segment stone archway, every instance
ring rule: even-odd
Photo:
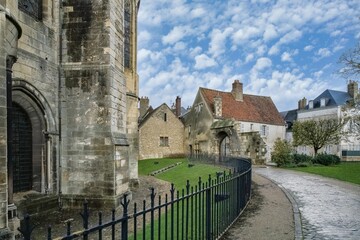
[[[28,139],[28,144],[32,144],[22,151],[29,155],[20,157],[14,153],[13,159],[18,159],[23,157],[27,157],[31,159],[31,169],[27,170],[33,172],[30,180],[31,186],[28,190],[33,190],[43,194],[51,190],[52,182],[53,177],[51,175],[53,164],[51,153],[52,139],[48,134],[54,120],[51,113],[45,110],[44,104],[47,105],[42,96],[34,87],[30,87],[23,81],[15,79],[12,94],[13,105],[16,106],[13,110],[13,116],[15,117],[21,115],[23,121],[21,122],[14,120],[12,126],[21,128],[28,117],[28,124],[31,129],[18,133],[20,138]],[[15,128],[12,134],[15,138],[16,134],[16,129]],[[27,133],[31,132],[30,140]],[[25,189],[21,189],[20,192],[27,190]]]

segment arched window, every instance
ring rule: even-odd
[[[24,12],[28,14],[38,20],[41,20],[42,18],[42,0],[18,0],[18,8]]]
[[[131,67],[131,5],[129,1],[127,1],[125,2],[124,11],[124,30],[125,34],[124,43],[124,67],[129,68]]]

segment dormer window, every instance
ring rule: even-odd
[[[28,14],[37,20],[41,20],[42,18],[42,0],[18,0],[18,8],[22,11]]]

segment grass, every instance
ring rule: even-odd
[[[212,179],[216,179],[216,172],[227,170],[221,167],[204,164],[197,164],[197,163],[190,167],[187,159],[183,158],[179,158],[171,159],[168,158],[164,159],[151,159],[139,161],[139,174],[144,175],[160,169],[178,162],[182,162],[183,163],[165,172],[156,175],[155,177],[169,182],[174,183],[176,191],[180,191],[185,188],[188,179],[191,186],[197,185],[200,177],[202,178],[202,182],[207,182],[210,174]],[[188,203],[185,200],[174,203],[175,209],[179,209],[181,211],[174,210],[175,217],[179,217],[179,220],[174,219],[174,228],[180,227],[180,236],[184,238],[182,227],[185,223],[182,219],[189,219],[189,216],[194,219],[193,215],[197,209],[192,201]],[[164,239],[165,233],[165,216],[164,209],[162,209],[161,217],[154,222],[154,227],[155,237],[157,237],[159,233],[158,226],[160,220],[161,222],[160,239]],[[150,239],[150,226],[148,223],[144,229],[139,228],[136,235],[140,239],[142,238],[142,234],[145,234],[145,239]],[[187,207],[191,209],[189,215],[184,218],[183,216],[186,212],[182,213],[182,209]],[[200,234],[199,232],[195,233],[193,227],[194,226],[189,226],[190,230],[189,235],[195,235]],[[170,225],[167,226],[168,238],[170,233]],[[170,220],[170,206],[167,216]],[[128,239],[134,239],[133,234]]]
[[[143,160],[139,161],[139,174],[146,175],[154,171],[165,167],[178,162],[182,162],[183,163],[169,170],[155,176],[157,178],[173,183],[178,190],[185,188],[188,179],[190,182],[190,186],[195,186],[198,182],[200,176],[203,182],[207,181],[210,173],[212,178],[215,178],[217,172],[224,171],[224,168],[216,166],[205,164],[196,164],[192,167],[188,167],[188,160],[184,158],[177,158],[173,159],[167,158],[162,159],[155,159]],[[154,163],[157,162],[157,164]]]
[[[332,178],[352,183],[359,184],[360,186],[360,162],[343,162],[338,165],[326,166],[315,166],[303,167],[291,168],[291,170],[295,170],[310,173],[317,174],[323,176]]]
[[[138,163],[138,171],[140,175],[147,175],[154,171],[158,170],[167,166],[174,164],[178,162],[186,162],[187,164],[187,159],[183,158],[165,158],[161,159],[154,159],[140,160]]]

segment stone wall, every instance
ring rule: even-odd
[[[64,1],[63,48],[63,58],[64,74],[62,80],[63,84],[62,123],[63,134],[62,179],[62,189],[65,196],[72,199],[71,195],[90,196],[97,198],[106,198],[115,200],[121,194],[128,190],[129,173],[128,144],[126,133],[126,86],[122,59],[123,35],[123,6],[122,1],[101,1],[70,0]]]
[[[11,80],[12,71],[13,64],[16,60],[17,52],[17,46],[18,40],[21,36],[21,28],[17,20],[14,16],[16,12],[17,8],[14,8],[14,3],[7,3],[7,1],[2,1],[0,4],[0,232],[7,232],[8,222],[8,176],[7,153],[7,140],[8,142],[7,133],[7,90],[9,87],[7,81]],[[2,238],[6,239],[8,236],[9,240],[13,235],[5,233]]]
[[[184,126],[181,122],[170,109],[167,105],[163,104],[158,108],[140,125],[139,130],[139,159],[156,158],[170,157],[177,156],[184,156]],[[168,146],[160,146],[160,137],[168,137]],[[166,122],[164,119],[164,114],[166,114]]]

